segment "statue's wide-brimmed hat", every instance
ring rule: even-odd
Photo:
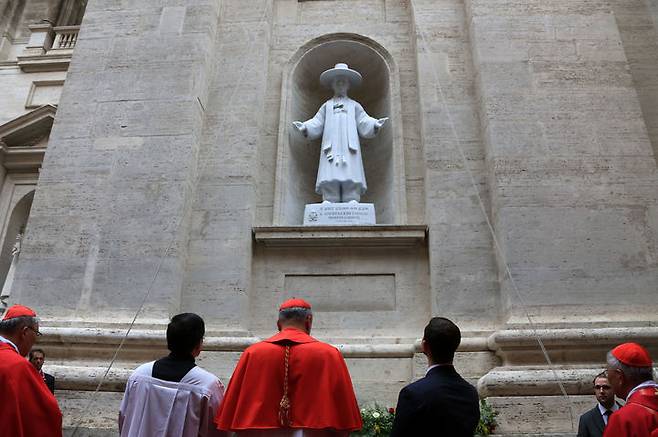
[[[356,87],[360,85],[362,81],[362,77],[360,73],[356,71],[349,68],[347,64],[343,63],[337,63],[334,68],[324,71],[320,76],[320,81],[323,86],[330,88],[332,84],[333,79],[337,77],[344,77],[348,79],[350,83],[351,87]]]

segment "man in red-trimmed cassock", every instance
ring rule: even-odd
[[[22,305],[14,305],[7,310],[0,322],[0,434],[15,437],[62,437],[62,415],[56,400],[37,371],[25,357],[31,349],[40,334],[36,312]]]
[[[658,437],[658,385],[653,379],[652,360],[647,350],[637,343],[624,343],[611,350],[607,355],[608,366],[607,370],[608,380],[617,396],[626,400],[626,404],[610,416],[607,427],[605,428],[604,437]]]
[[[352,431],[359,430],[362,425],[361,418],[347,366],[340,352],[334,347],[309,336],[313,319],[310,304],[302,299],[290,299],[280,306],[278,323],[279,333],[246,349],[236,367],[215,420],[217,427],[222,430],[236,432],[238,436],[301,437],[347,436]]]

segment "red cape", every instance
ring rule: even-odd
[[[623,407],[611,415],[607,427],[605,428],[604,437],[650,437],[658,435],[658,415],[658,387],[648,387],[636,391],[631,396]]]
[[[10,344],[0,342],[0,405],[1,417],[0,424],[1,434],[14,437],[62,437],[62,415],[55,398],[46,385],[43,379],[36,370],[25,358],[20,356]]]
[[[299,330],[289,328],[268,339],[246,349],[238,363],[225,393],[224,399],[218,411],[215,422],[219,429],[230,431],[282,428],[279,422],[279,405],[283,394],[285,344],[291,345],[289,364],[289,396],[291,403],[291,428],[326,429],[353,431],[362,428],[361,418],[348,370],[342,355],[335,347],[319,341]]]

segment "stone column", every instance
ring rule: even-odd
[[[505,318],[510,325],[528,323],[520,301],[524,300],[535,322],[568,324],[572,323],[652,320],[655,316],[655,284],[658,277],[656,242],[658,234],[656,163],[615,17],[606,1],[573,0],[523,3],[512,1],[467,0],[468,19],[478,81],[481,126],[485,136],[486,160],[494,224],[501,245],[523,299],[512,290],[499,257],[499,275],[502,281]]]
[[[426,219],[430,229],[430,258],[432,314],[450,317],[465,330],[485,331],[495,329],[498,316],[498,288],[496,268],[491,239],[478,199],[478,194],[488,203],[483,147],[479,129],[477,103],[473,85],[475,79],[463,4],[452,0],[414,0],[412,4],[418,63],[418,82],[422,120],[422,130],[426,168]],[[476,184],[474,188],[460,152],[460,146],[466,156]]]
[[[16,29],[18,18],[18,11],[19,3],[8,0],[0,0],[0,11],[3,11],[0,15],[0,59],[5,60],[8,58]]]
[[[654,55],[658,50],[658,1],[636,0],[610,0],[609,4],[614,14],[619,30],[625,54],[628,61],[644,118],[653,147],[654,155],[658,154],[658,75],[652,73],[658,71],[658,57]]]
[[[242,0],[223,1],[220,24],[221,30],[215,62],[215,75],[209,95],[199,168],[201,176],[195,199],[193,215],[193,228],[190,238],[190,253],[183,297],[184,309],[204,315],[209,325],[221,331],[243,331],[249,328],[249,302],[252,274],[252,230],[256,207],[256,189],[258,166],[258,144],[266,116],[263,112],[267,80],[272,2],[268,0],[252,1],[247,8]]]
[[[219,4],[217,0],[190,0],[183,6],[164,6],[170,2],[131,0],[117,8],[106,2],[89,2],[51,135],[30,219],[16,282],[15,301],[34,306],[46,318],[68,320],[92,319],[116,323],[131,320],[155,277],[155,281],[140,321],[163,320],[180,309],[180,297],[187,257],[187,245],[197,172],[197,163],[218,23]]]

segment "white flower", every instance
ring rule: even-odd
[[[380,413],[378,412],[373,412],[372,415],[372,417],[376,419],[380,417]]]

